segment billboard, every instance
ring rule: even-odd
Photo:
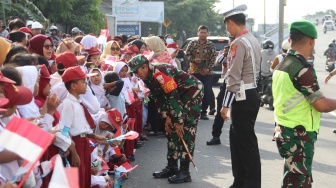
[[[128,35],[140,35],[140,30],[139,25],[117,25],[117,35],[123,34]]]
[[[119,21],[128,21],[157,22],[162,23],[164,20],[164,2],[140,2],[136,0],[114,0],[116,1],[112,1],[112,14],[117,17],[115,18]]]

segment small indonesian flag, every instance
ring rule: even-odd
[[[138,84],[139,82],[139,87],[142,92],[144,96],[144,98],[148,97],[148,96],[150,92],[150,91],[145,85],[143,81],[139,81]]]
[[[50,183],[49,184],[49,188],[79,188],[78,168],[64,168],[60,155],[57,155],[56,157],[54,169],[51,179]]]
[[[140,134],[134,131],[130,131],[128,132],[124,135],[122,135],[112,139],[106,140],[106,142],[112,142],[116,140],[120,140],[119,141],[126,139],[129,140],[133,140],[137,138],[139,135]]]
[[[133,170],[139,166],[137,165],[133,167],[127,162],[126,162],[124,163],[120,166],[117,168],[115,168],[115,171],[124,172],[122,173],[127,173]]]
[[[124,95],[126,103],[130,105],[135,102],[135,100],[132,92],[128,89],[127,88]]]
[[[34,124],[24,119],[16,117],[13,117],[11,121],[7,125],[5,129],[1,132],[0,137],[0,145],[8,150],[17,154],[24,159],[34,164],[42,155],[51,143],[55,136],[43,130]]]
[[[121,154],[120,148],[118,146],[114,146],[116,147],[113,147],[113,149],[115,153],[115,154],[120,156]]]
[[[49,161],[45,161],[41,162],[41,166],[43,173],[41,176],[42,177],[44,177],[48,175],[54,168],[56,161],[57,156],[59,156],[59,154],[57,154],[53,156]]]

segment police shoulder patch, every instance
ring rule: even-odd
[[[158,72],[154,74],[154,78],[158,81],[165,93],[169,93],[176,89],[177,87],[177,85],[174,79],[161,72]]]
[[[238,45],[231,45],[230,52],[232,58],[234,58],[236,56],[236,52]]]

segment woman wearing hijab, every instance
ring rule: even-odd
[[[105,46],[104,47],[102,55],[101,53],[100,62],[106,61],[104,60],[110,56],[114,56],[116,57],[116,61],[118,61],[119,60],[121,51],[118,42],[112,40],[112,41],[107,42]]]
[[[31,54],[37,54],[43,56],[48,62],[52,64],[54,61],[56,57],[54,54],[54,49],[53,51],[54,46],[52,40],[50,36],[42,35],[43,34],[38,34],[30,39],[28,49]],[[50,64],[47,66],[49,73],[52,73]]]
[[[136,49],[137,52],[136,55],[141,54],[143,54],[146,49],[146,43],[144,41],[140,40],[135,40],[131,42],[130,45],[131,46],[133,45],[137,47],[137,51]],[[133,49],[132,52],[134,52]]]
[[[165,63],[173,65],[173,61],[170,54],[169,54],[165,45],[161,38],[156,36],[151,36],[153,37],[150,37],[145,41],[149,50],[154,52],[153,56],[150,60],[150,62],[158,62]]]

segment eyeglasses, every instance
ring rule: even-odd
[[[119,51],[120,49],[121,48],[117,48],[111,47],[111,51]]]
[[[52,50],[54,46],[52,45],[44,45],[43,47],[48,50],[49,49],[51,48]]]

